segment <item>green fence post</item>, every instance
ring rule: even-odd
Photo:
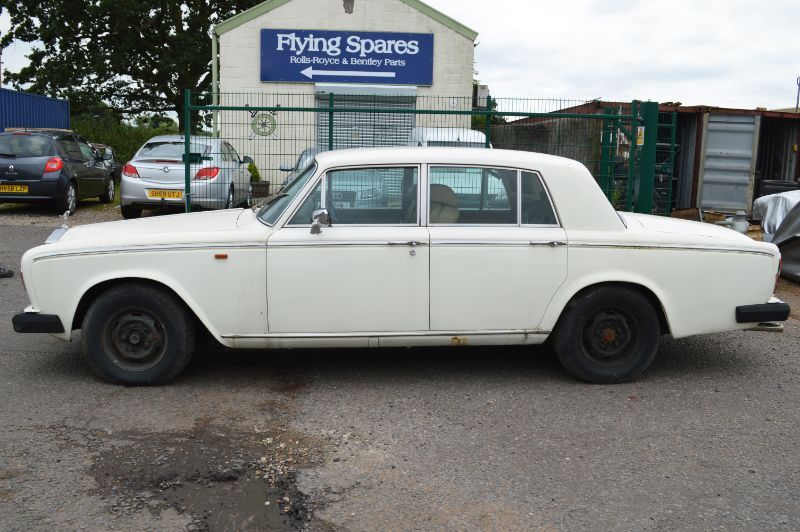
[[[604,118],[602,126],[601,145],[600,173],[599,178],[601,188],[609,200],[612,201],[611,186],[613,158],[611,139],[613,123],[609,118]],[[608,116],[614,114],[613,108],[607,107],[604,110],[604,115]]]
[[[184,94],[184,155],[185,177],[185,188],[184,192],[185,204],[185,208],[186,212],[191,212],[191,166],[190,154],[191,144],[190,140],[191,136],[191,89],[185,89]]]
[[[329,93],[329,102],[328,125],[328,150],[331,151],[334,149],[334,142],[333,138],[334,128],[334,93]]]
[[[658,132],[658,102],[642,102],[641,107],[644,129],[644,143],[642,147],[640,156],[639,189],[638,199],[636,203],[636,212],[648,214],[652,214],[653,208],[653,198]]]
[[[486,104],[485,125],[485,148],[489,148],[491,145],[491,121],[492,101],[491,96],[487,96]]]
[[[627,180],[626,187],[626,211],[633,211],[633,199],[635,187],[635,183],[637,178],[636,172],[637,144],[637,140],[639,120],[639,106],[640,102],[634,99],[631,103],[631,114],[633,117],[630,124],[630,136],[628,139],[630,143],[628,162]]]

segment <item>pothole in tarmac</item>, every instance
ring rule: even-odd
[[[115,514],[130,514],[144,510],[157,514],[168,506],[192,518],[191,530],[295,530],[305,527],[313,518],[313,503],[295,487],[295,473],[298,469],[316,462],[320,445],[305,436],[278,429],[255,434],[235,431],[201,422],[191,431],[167,433],[124,432],[104,436],[105,443],[90,470],[98,485],[99,494],[111,501],[111,512]]]

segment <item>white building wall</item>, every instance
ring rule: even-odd
[[[219,77],[221,105],[249,105],[313,106],[315,83],[261,82],[260,77],[260,29],[300,29],[357,31],[430,33],[434,35],[433,85],[417,87],[418,108],[441,106],[446,101],[448,108],[470,108],[473,74],[474,42],[470,39],[398,0],[355,0],[352,14],[345,13],[342,0],[293,0],[219,36]],[[248,139],[250,118],[246,113],[222,112],[219,118],[220,136],[229,139],[240,154],[253,156],[264,177],[275,183],[281,181],[284,174],[276,170],[280,164],[291,163],[303,148],[313,146],[316,140],[316,117],[311,113],[280,112],[276,117],[278,127],[270,145],[263,145],[264,138]],[[469,117],[444,117],[426,116],[420,125],[430,126],[469,127]],[[458,99],[426,100],[426,96],[450,96]]]

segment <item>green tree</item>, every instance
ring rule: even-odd
[[[183,117],[183,90],[187,88],[200,92],[211,90],[211,47],[210,30],[213,25],[257,4],[261,0],[187,0],[183,2],[165,2],[161,0],[91,0],[83,2],[64,0],[1,0],[0,5],[10,16],[11,28],[0,40],[0,49],[17,40],[36,44],[28,57],[30,64],[17,72],[6,72],[4,78],[14,86],[42,94],[70,99],[76,112],[82,115],[101,101],[106,103],[118,114],[128,116],[150,113],[177,112],[181,126]]]

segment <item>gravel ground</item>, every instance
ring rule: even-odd
[[[795,309],[783,334],[743,332],[663,341],[656,362],[639,382],[615,386],[585,385],[568,378],[547,349],[491,348],[236,352],[204,347],[184,375],[170,386],[143,389],[111,386],[97,380],[82,361],[78,347],[43,335],[14,335],[9,318],[27,303],[18,279],[0,280],[0,393],[4,403],[0,417],[0,530],[102,529],[217,530],[518,529],[800,529],[800,317]],[[41,242],[60,221],[50,213],[0,213],[0,263],[17,265],[24,249]],[[782,281],[777,294],[800,310],[800,287]],[[82,208],[70,223],[118,217],[118,211],[85,212]]]

